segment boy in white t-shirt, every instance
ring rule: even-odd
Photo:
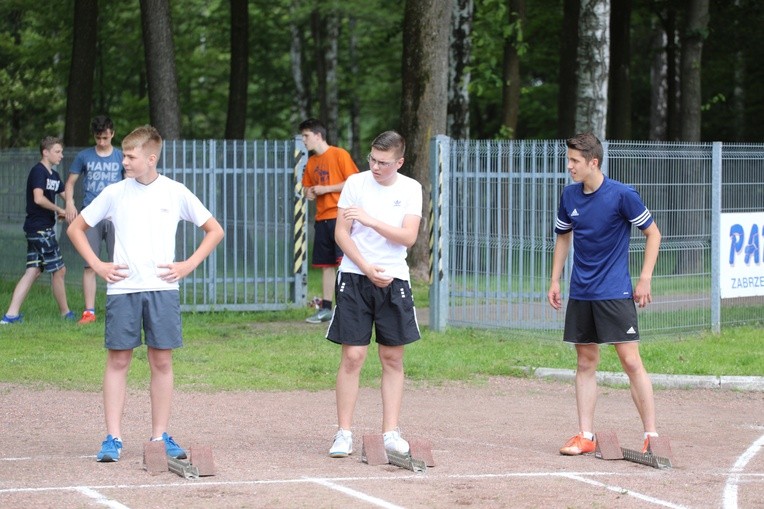
[[[342,354],[336,382],[336,397],[339,428],[329,453],[331,457],[346,457],[353,452],[351,425],[359,390],[360,371],[365,361],[374,327],[382,369],[383,436],[386,449],[407,454],[410,446],[400,435],[398,424],[402,401],[404,380],[403,360],[404,346],[420,339],[410,282],[409,268],[406,262],[407,251],[416,241],[422,213],[422,187],[418,182],[397,172],[404,163],[405,140],[398,132],[388,131],[379,135],[373,142],[368,158],[370,170],[348,177],[339,200],[335,238],[344,253],[336,284],[336,305],[326,337],[331,341],[342,345]]]
[[[167,432],[173,387],[172,350],[182,346],[179,288],[178,281],[192,272],[214,249],[224,236],[224,230],[205,206],[183,185],[159,174],[156,167],[161,152],[162,138],[153,126],[144,126],[136,129],[122,141],[126,179],[105,188],[73,221],[67,231],[72,243],[89,266],[107,282],[105,345],[108,350],[103,389],[104,406],[107,436],[96,458],[98,462],[114,462],[119,460],[122,447],[121,422],[126,397],[127,375],[134,349],[142,345],[141,334],[143,328],[151,372],[150,391],[152,418],[152,440],[164,441],[167,455],[182,459],[187,455]],[[87,229],[107,218],[111,218],[115,233],[114,262],[103,262],[93,250],[85,234]],[[192,222],[206,232],[200,244],[188,260],[174,261],[177,224],[181,219]]]

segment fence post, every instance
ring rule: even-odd
[[[430,222],[430,236],[429,240],[430,256],[429,270],[430,274],[429,309],[429,324],[431,329],[437,331],[443,331],[447,324],[449,301],[448,251],[449,239],[448,226],[450,192],[449,194],[450,156],[451,139],[443,135],[438,135],[430,141],[430,171],[431,195],[429,216]]]
[[[720,333],[721,312],[720,281],[721,259],[720,260],[721,246],[720,227],[722,208],[722,182],[723,178],[722,155],[722,142],[712,142],[712,179],[711,206],[712,210],[711,221],[711,315],[711,331],[716,334]]]
[[[303,192],[302,179],[308,156],[308,152],[300,136],[296,136],[293,155],[294,161],[294,206],[293,210],[294,220],[293,238],[294,242],[293,264],[294,284],[294,302],[299,305],[307,303],[307,278],[308,272],[307,265],[308,243],[307,229],[308,219],[308,204]],[[302,275],[301,281],[298,279]]]

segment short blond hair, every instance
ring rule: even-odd
[[[130,150],[138,148],[144,148],[149,152],[159,156],[162,148],[163,140],[157,129],[150,125],[144,125],[135,129],[124,138],[122,142],[122,146],[123,150]]]

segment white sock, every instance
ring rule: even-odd
[[[594,434],[591,432],[585,431],[580,434],[584,435],[582,436],[588,440],[593,440],[594,438]]]
[[[657,432],[645,432],[644,434],[644,438],[646,439],[651,436],[656,437],[658,437],[659,436]]]

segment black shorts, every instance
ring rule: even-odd
[[[376,342],[386,346],[402,346],[418,340],[420,335],[410,283],[400,279],[395,279],[385,288],[376,287],[365,275],[339,272],[335,291],[336,305],[326,338],[335,343],[358,346],[370,345],[373,325],[375,329]]]
[[[570,299],[567,306],[565,319],[564,336],[564,341],[574,344],[610,344],[639,341],[636,306],[632,299],[622,299],[590,301]]]
[[[336,219],[316,221],[314,227],[314,240],[312,258],[312,267],[338,267],[342,261],[343,255],[342,251],[335,241],[335,233]]]

